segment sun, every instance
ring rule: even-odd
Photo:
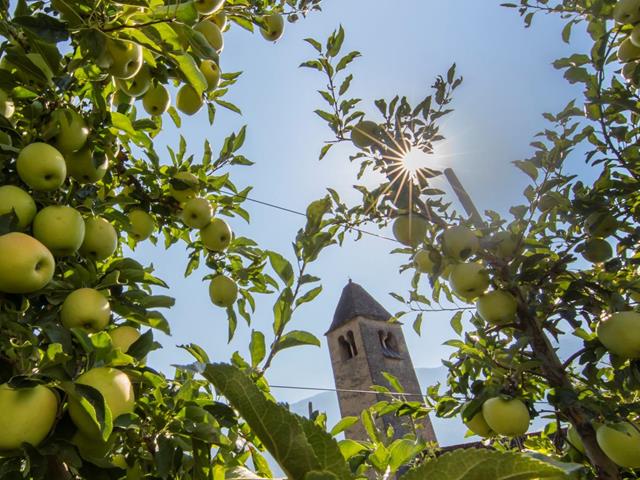
[[[416,148],[412,148],[400,159],[403,169],[407,171],[410,176],[414,178],[417,177],[419,171],[424,168],[433,167],[431,156]]]

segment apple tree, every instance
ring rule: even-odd
[[[95,2],[91,0],[32,2],[0,2],[0,380],[0,478],[60,479],[219,478],[250,461],[257,472],[270,477],[270,467],[261,454],[263,444],[201,374],[210,357],[197,344],[182,345],[197,364],[177,369],[173,379],[153,369],[146,361],[148,353],[160,347],[152,332],[169,332],[171,327],[161,310],[173,306],[174,300],[161,292],[168,285],[134,257],[137,244],[147,241],[185,250],[185,276],[203,267],[213,306],[227,312],[228,325],[216,325],[232,338],[239,318],[250,323],[257,294],[276,294],[272,336],[253,330],[247,361],[237,352],[232,360],[239,375],[250,376],[265,390],[264,373],[280,350],[300,345],[319,345],[312,334],[290,328],[295,309],[316,297],[322,289],[308,267],[334,238],[319,228],[331,204],[327,198],[309,205],[306,225],[293,243],[297,272],[282,254],[261,249],[253,240],[234,235],[230,224],[250,218],[243,204],[251,187],[237,188],[229,173],[252,162],[239,153],[247,135],[245,127],[228,135],[218,150],[205,139],[199,152],[191,154],[183,137],[160,153],[164,121],[179,127],[185,115],[206,115],[213,126],[217,109],[241,110],[224,98],[241,73],[220,71],[225,32],[231,27],[260,32],[259,41],[277,41],[283,34],[286,21],[295,21],[320,8],[317,0],[272,1],[200,0],[166,4],[160,1]]]
[[[456,351],[444,363],[450,371],[446,388],[430,387],[427,400],[437,416],[460,416],[470,430],[498,450],[525,449],[582,467],[582,475],[603,479],[636,478],[640,464],[640,411],[637,392],[640,387],[640,328],[638,268],[638,86],[640,55],[640,3],[636,0],[604,1],[523,1],[504,5],[518,10],[528,27],[538,13],[559,14],[566,22],[561,39],[569,43],[572,29],[583,27],[592,41],[592,49],[554,62],[569,82],[584,85],[583,99],[570,101],[560,113],[543,115],[549,125],[534,138],[531,157],[513,162],[528,178],[523,204],[511,206],[507,212],[486,211],[481,215],[452,171],[423,168],[413,172],[404,167],[403,158],[414,149],[430,154],[442,138],[438,120],[451,112],[452,95],[461,82],[454,65],[434,82],[432,93],[414,105],[401,96],[375,101],[376,115],[367,115],[359,109],[361,100],[350,96],[352,76],[346,67],[359,55],[356,51],[340,57],[339,50],[309,39],[318,56],[302,64],[325,75],[327,88],[319,92],[328,108],[316,111],[336,136],[321,149],[321,160],[336,143],[351,141],[356,152],[349,159],[360,164],[359,178],[368,172],[382,174],[386,180],[374,188],[356,185],[363,201],[349,207],[331,190],[335,216],[328,224],[341,227],[338,237],[361,225],[391,226],[399,247],[392,251],[408,260],[402,269],[415,271],[407,293],[391,293],[406,306],[396,317],[414,314],[414,328],[418,333],[431,312],[452,311],[451,326],[457,337],[446,343]],[[432,178],[445,175],[457,197],[452,199],[433,186]],[[545,430],[526,437],[533,417],[547,418]],[[378,405],[373,412],[416,413],[391,401],[391,407]],[[566,350],[579,341],[580,347],[571,352]],[[339,29],[332,38],[345,36]]]

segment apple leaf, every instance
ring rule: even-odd
[[[251,356],[251,363],[254,368],[265,358],[266,351],[265,344],[265,338],[263,333],[259,331],[252,330],[251,339],[249,347]]]
[[[34,33],[43,40],[54,43],[61,42],[68,39],[68,31],[64,23],[57,19],[45,14],[35,14],[37,15],[20,16],[14,17],[13,21]]]
[[[89,417],[94,425],[100,430],[102,439],[106,441],[112,433],[113,427],[113,420],[111,412],[107,405],[103,396],[96,388],[87,385],[79,384],[75,384],[69,389],[65,389],[69,395],[73,402],[77,402]]]
[[[291,287],[293,284],[294,276],[293,269],[289,261],[285,259],[282,255],[274,251],[268,251],[267,253],[273,270],[277,273],[280,278],[287,286]]]
[[[196,91],[201,96],[207,87],[207,83],[206,79],[192,56],[188,54],[183,54],[181,55],[176,55],[173,57],[177,64],[185,79]]]
[[[445,454],[427,462],[418,467],[411,470],[401,477],[401,480],[422,480],[426,478],[433,480],[483,480],[487,479],[498,480],[519,480],[553,478],[559,479],[568,477],[563,469],[545,462],[520,453],[512,452],[501,452],[485,449],[460,449]]]
[[[245,373],[232,365],[224,364],[208,364],[201,374],[214,385],[219,392],[227,398],[232,406],[236,409],[290,478],[295,479],[303,479],[311,472],[316,472],[308,478],[327,478],[345,480],[352,478],[336,442],[332,437],[309,420],[296,415],[267,398]],[[319,471],[324,473],[318,476]]]

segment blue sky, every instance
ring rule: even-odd
[[[373,99],[401,94],[415,101],[425,96],[436,75],[444,73],[454,60],[465,80],[454,99],[455,112],[442,124],[447,141],[437,152],[448,167],[452,165],[480,208],[506,212],[511,204],[522,201],[520,193],[527,179],[508,162],[528,156],[533,135],[545,126],[541,113],[558,111],[581,92],[564,81],[551,64],[554,59],[585,49],[585,40],[577,33],[571,46],[560,42],[561,24],[556,17],[540,17],[528,31],[514,10],[500,7],[498,1],[456,0],[326,0],[323,11],[293,25],[288,23],[284,37],[274,45],[235,26],[226,34],[221,63],[223,71],[245,71],[228,98],[243,109],[243,117],[220,110],[215,126],[209,128],[204,111],[184,122],[181,131],[197,153],[206,137],[217,147],[229,132],[248,123],[248,136],[242,153],[257,163],[253,168],[237,168],[233,173],[237,185],[255,185],[252,197],[302,211],[309,202],[324,195],[326,186],[337,189],[346,199],[358,199],[351,189],[357,170],[347,159],[354,151],[349,144],[334,149],[321,163],[316,159],[323,141],[331,138],[329,130],[313,112],[323,101],[315,91],[323,87],[323,79],[317,72],[297,67],[315,53],[302,39],[309,36],[322,40],[341,23],[347,32],[344,50],[358,49],[364,55],[353,64],[353,93],[364,99],[362,109],[374,115]],[[323,335],[330,323],[339,295],[349,277],[362,285],[393,313],[401,307],[387,292],[405,292],[410,276],[397,274],[401,259],[388,253],[395,245],[382,239],[366,237],[357,243],[348,241],[323,253],[310,272],[323,278],[324,291],[313,303],[300,309],[291,328],[310,330],[322,339],[322,346],[292,349],[279,354],[267,378],[274,384],[333,388],[333,380],[328,350]],[[195,342],[204,347],[213,360],[226,361],[235,350],[247,354],[249,329],[241,322],[235,340],[228,346],[226,312],[212,305],[201,277],[208,272],[202,269],[186,280],[181,277],[187,258],[180,246],[166,253],[146,242],[137,247],[136,258],[155,265],[157,273],[169,283],[177,304],[168,314],[174,336],[160,339],[166,348],[150,355],[150,365],[168,371],[171,364],[190,362],[190,357],[174,345]],[[291,257],[291,241],[305,219],[263,206],[247,203],[253,221],[248,225],[239,219],[229,221],[236,233],[256,239],[265,248],[277,250]],[[416,367],[436,366],[449,352],[441,343],[455,335],[450,328],[448,313],[424,317],[422,338],[417,336],[407,324],[405,334]],[[260,302],[253,327],[271,333],[271,298]],[[277,398],[291,402],[315,393],[296,390],[276,390]],[[160,140],[177,144],[176,130],[168,128]]]

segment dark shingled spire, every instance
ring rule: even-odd
[[[358,284],[353,282],[349,278],[349,283],[344,287],[330,327],[326,334],[341,326],[357,316],[362,316],[374,320],[385,321],[389,320],[392,316],[389,312]]]

